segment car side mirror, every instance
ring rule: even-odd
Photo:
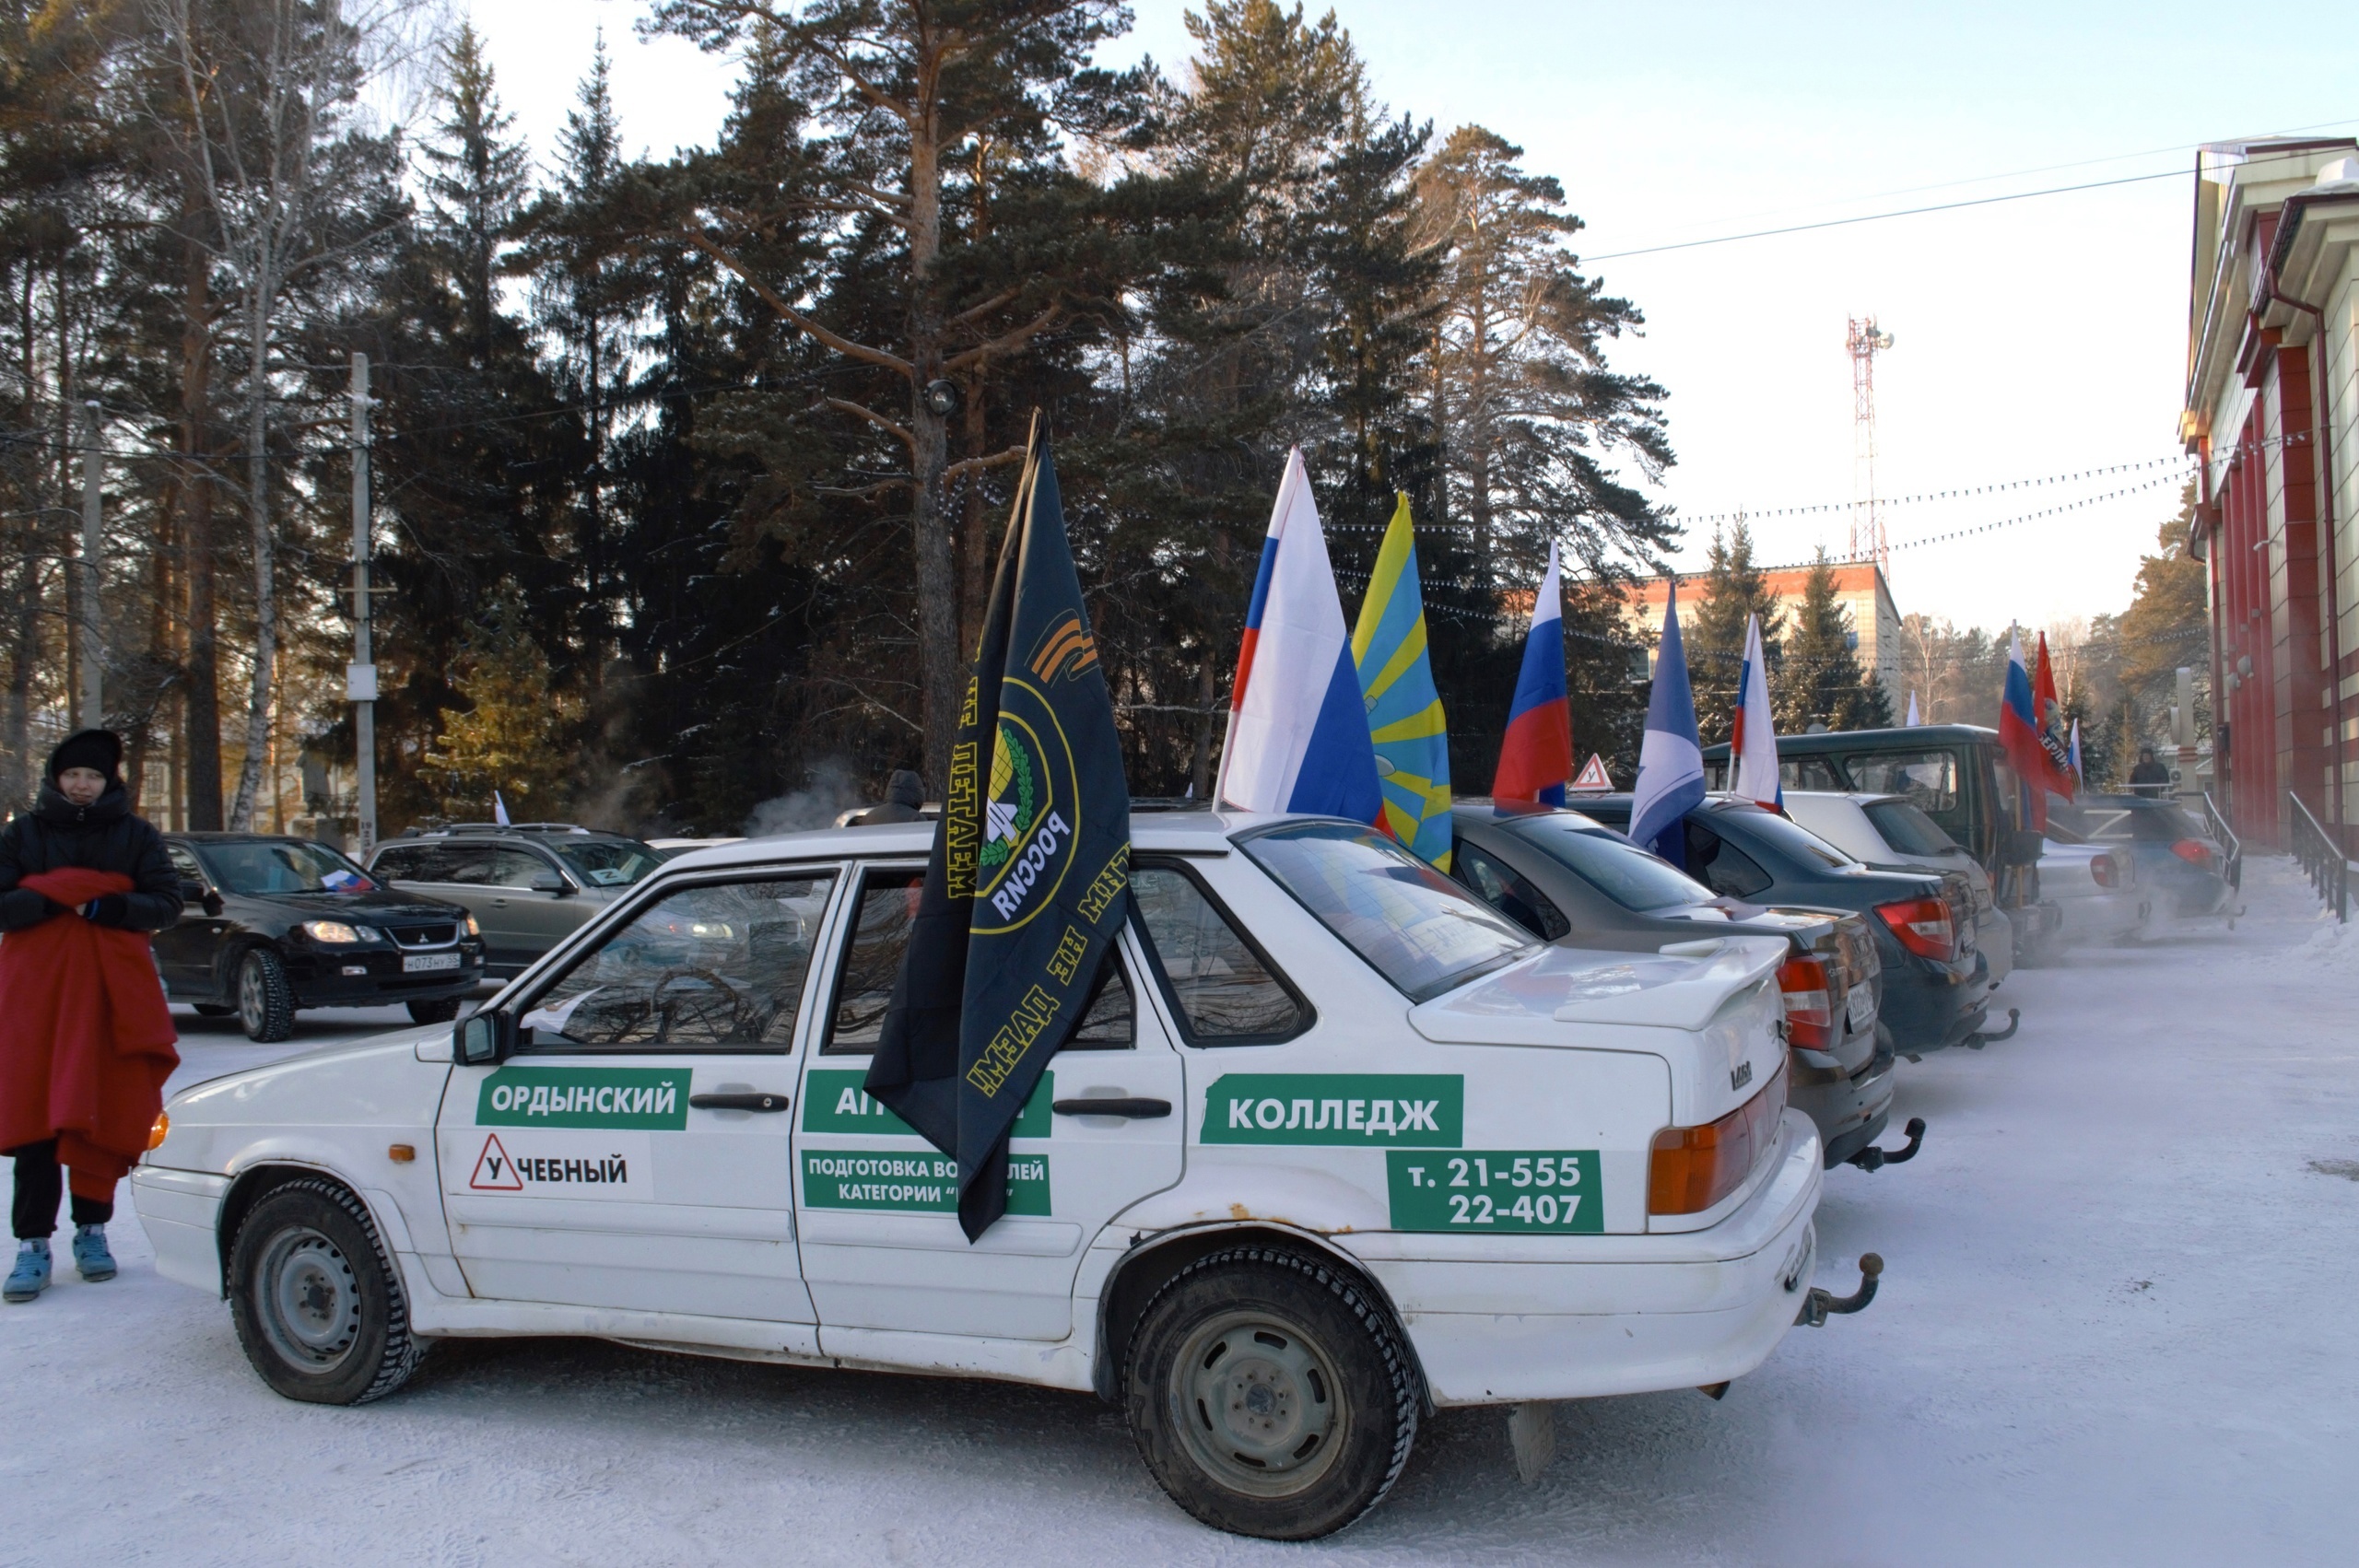
[[[516,1024],[511,1014],[497,1010],[477,1012],[460,1021],[453,1028],[453,1060],[462,1065],[487,1065],[503,1060],[514,1051],[517,1041]]]
[[[529,884],[530,891],[559,896],[566,895],[570,889],[566,879],[556,873],[545,872],[535,876]]]

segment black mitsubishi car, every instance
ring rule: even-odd
[[[253,1041],[288,1039],[298,1009],[405,1005],[417,1023],[450,1022],[483,977],[484,949],[475,919],[464,908],[382,887],[353,861],[323,845],[297,837],[238,833],[166,834],[166,849],[182,879],[184,910],[177,924],[156,934],[152,944],[169,997],[212,1017],[235,1015]]]

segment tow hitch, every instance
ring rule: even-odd
[[[1968,1036],[1964,1043],[1971,1049],[1979,1049],[1989,1043],[2001,1042],[2013,1037],[2017,1031],[2020,1020],[2019,1009],[2009,1008],[2008,1012],[2009,1023],[2004,1030],[1996,1032],[1983,1031]]]
[[[1922,1117],[1912,1117],[1906,1125],[1907,1145],[1896,1151],[1887,1151],[1872,1146],[1865,1147],[1848,1157],[1848,1163],[1871,1173],[1888,1165],[1905,1163],[1914,1158],[1920,1149],[1928,1125]]]
[[[1879,1277],[1884,1267],[1880,1255],[1872,1252],[1862,1255],[1860,1263],[1861,1281],[1860,1288],[1850,1296],[1837,1297],[1822,1288],[1811,1288],[1795,1322],[1796,1326],[1823,1327],[1830,1315],[1848,1315],[1863,1310],[1875,1297]]]

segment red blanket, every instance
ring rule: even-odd
[[[57,1139],[59,1163],[70,1168],[72,1190],[88,1198],[105,1199],[147,1149],[166,1079],[177,1065],[176,1034],[145,932],[97,926],[70,912],[0,939],[0,1150]],[[107,894],[129,893],[135,884],[121,873],[65,868],[23,877],[20,884],[72,909]]]

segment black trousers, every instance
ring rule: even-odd
[[[15,1158],[15,1179],[12,1215],[14,1235],[19,1239],[47,1238],[54,1233],[60,1199],[65,1191],[64,1173],[56,1159],[56,1141],[52,1140],[5,1152]],[[114,1206],[111,1200],[94,1200],[76,1194],[71,1198],[71,1216],[75,1225],[105,1224],[111,1219]]]

